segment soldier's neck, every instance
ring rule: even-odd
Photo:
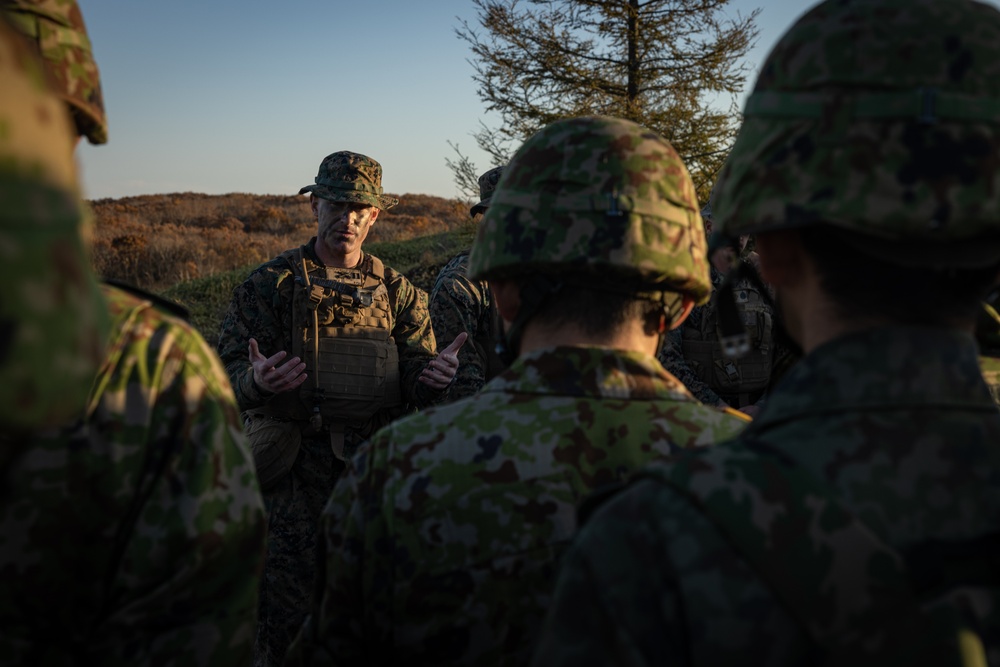
[[[573,324],[565,324],[557,326],[540,326],[534,322],[529,322],[525,327],[518,353],[522,355],[538,349],[559,346],[575,346],[600,347],[655,355],[658,344],[658,337],[647,332],[642,321],[637,320],[629,322],[607,336],[596,336]]]
[[[346,254],[333,252],[323,243],[321,239],[317,239],[314,247],[317,257],[326,267],[333,268],[356,268],[364,255],[360,248],[354,252]]]

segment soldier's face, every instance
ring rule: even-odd
[[[378,215],[380,209],[366,204],[347,202],[334,202],[314,196],[312,200],[312,208],[318,222],[318,237],[330,252],[339,257],[349,257],[360,253],[361,247]]]

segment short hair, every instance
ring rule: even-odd
[[[995,284],[1000,267],[1000,262],[988,268],[965,269],[900,266],[872,256],[859,249],[865,241],[856,237],[845,241],[846,232],[823,224],[798,230],[802,246],[817,267],[821,286],[841,316],[850,319],[886,318],[903,325],[946,326],[957,322],[973,322],[981,308],[980,302]]]
[[[547,276],[547,284],[556,283],[558,288],[546,295],[530,320],[544,327],[560,326],[569,324],[577,326],[589,336],[610,336],[629,322],[658,316],[662,309],[662,305],[623,290],[609,289],[607,275],[603,279],[594,273],[582,272]],[[515,281],[522,295],[539,288],[537,274],[517,277]]]

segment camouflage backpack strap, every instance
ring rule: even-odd
[[[752,442],[742,448],[713,448],[681,457],[671,467],[652,467],[636,475],[635,479],[651,479],[664,484],[694,504],[757,573],[810,638],[823,650],[826,665],[934,664],[940,666],[986,666],[984,649],[977,633],[962,622],[957,609],[947,602],[922,605],[921,595],[942,594],[955,584],[946,573],[964,569],[969,561],[952,560],[953,568],[931,547],[914,569],[899,553],[884,543],[832,494],[828,486],[763,442]],[[974,553],[979,544],[960,550],[989,569],[993,554]],[[974,583],[992,586],[998,581],[995,570]]]

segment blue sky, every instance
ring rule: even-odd
[[[322,157],[336,150],[355,150],[382,162],[385,190],[395,194],[418,193],[454,198],[458,193],[444,159],[453,155],[447,141],[455,142],[485,170],[490,166],[470,136],[481,120],[491,122],[476,94],[468,45],[454,34],[460,18],[475,21],[472,0],[173,0],[164,3],[141,0],[80,0],[101,72],[111,140],[97,148],[82,141],[77,152],[87,199],[173,192],[293,194],[312,181]],[[729,11],[746,13],[760,6],[758,43],[748,59],[755,69],[782,32],[814,2],[807,0],[732,1]]]

